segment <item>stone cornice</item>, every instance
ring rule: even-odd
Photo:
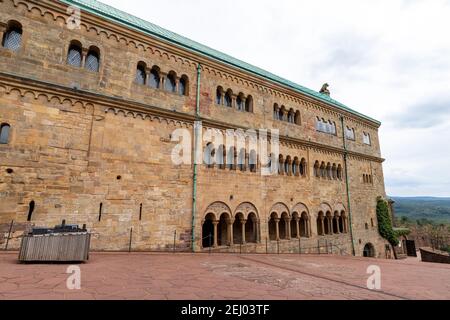
[[[37,99],[44,94],[49,102],[52,98],[56,98],[60,101],[69,100],[72,104],[79,102],[84,106],[90,105],[94,106],[97,105],[103,108],[105,112],[112,111],[117,115],[121,109],[124,116],[130,115],[134,117],[140,116],[142,119],[159,120],[165,119],[168,123],[172,122],[176,125],[192,127],[196,120],[202,121],[203,126],[214,128],[221,130],[234,129],[250,130],[254,128],[239,126],[202,117],[197,118],[192,114],[176,112],[139,102],[79,89],[75,89],[56,84],[35,79],[27,78],[14,74],[0,72],[0,88],[4,87],[7,93],[17,89],[22,96],[29,92]],[[319,143],[291,137],[283,136],[279,137],[281,143],[296,145],[340,154],[346,154],[344,149]],[[376,162],[384,162],[384,159],[378,157],[350,151],[347,151],[347,155]]]

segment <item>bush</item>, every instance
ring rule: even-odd
[[[387,201],[381,198],[377,199],[377,206],[376,210],[377,214],[378,226],[380,235],[385,239],[393,246],[398,246],[399,242],[396,232],[393,229],[392,222],[390,218],[388,206]]]

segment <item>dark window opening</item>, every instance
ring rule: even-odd
[[[33,199],[29,204],[29,210],[27,218],[27,221],[30,222],[32,218],[32,215],[34,211],[35,207],[35,202]]]

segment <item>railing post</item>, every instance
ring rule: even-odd
[[[328,240],[325,240],[325,242],[326,254],[329,254]]]
[[[212,239],[210,238],[212,238],[212,234],[210,232],[209,237],[209,254],[211,254]]]
[[[174,233],[174,237],[173,248],[173,252],[176,253],[176,233],[177,233],[175,229]]]
[[[132,244],[132,237],[133,229],[131,226],[130,232],[129,247],[129,253],[131,252]]]
[[[268,239],[266,236],[265,240],[266,248],[266,254],[268,254]]]
[[[279,240],[277,240],[277,253],[280,254]]]
[[[301,240],[300,236],[298,240],[299,248],[299,255],[301,255]]]
[[[6,239],[5,251],[7,251],[8,247],[11,234],[13,225],[14,224],[14,220],[12,220],[10,226],[8,234],[7,241]]]
[[[317,245],[318,251],[319,256],[321,254],[320,245],[320,240],[318,240],[318,247]]]

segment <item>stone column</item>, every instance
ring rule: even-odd
[[[86,58],[88,53],[88,49],[84,48],[82,48],[82,57],[81,68],[85,68]]]
[[[259,228],[260,224],[260,220],[256,220],[255,223],[255,230],[256,234],[255,238],[257,243],[260,243],[260,232]]]
[[[233,246],[234,245],[233,238],[233,222],[231,219],[227,221],[228,226],[227,231],[227,235],[229,246]]]
[[[285,222],[286,234],[286,239],[289,240],[291,239],[291,224],[290,226],[291,219],[289,218],[285,218]]]
[[[150,68],[145,68],[145,75],[144,84],[148,86],[150,85],[150,81],[148,80],[150,80],[151,70]]]
[[[7,24],[6,24],[2,22],[0,22],[0,41],[3,41],[4,36],[7,29]]]
[[[295,217],[296,225],[297,239],[300,239],[301,238],[300,229],[300,218],[297,217],[296,219]]]
[[[242,239],[242,244],[245,244],[246,243],[245,234],[245,225],[247,221],[248,220],[243,219],[239,221],[241,222],[241,223]]]
[[[325,218],[323,216],[321,219],[322,233],[322,235],[325,235],[325,231],[324,227],[325,223],[324,222]]]
[[[215,249],[218,245],[218,234],[217,229],[219,222],[220,221],[213,221],[214,230],[213,231],[213,246]]]
[[[276,241],[279,241],[280,240],[279,233],[279,223],[280,219],[279,218],[275,218],[277,219],[274,219],[276,226]]]

